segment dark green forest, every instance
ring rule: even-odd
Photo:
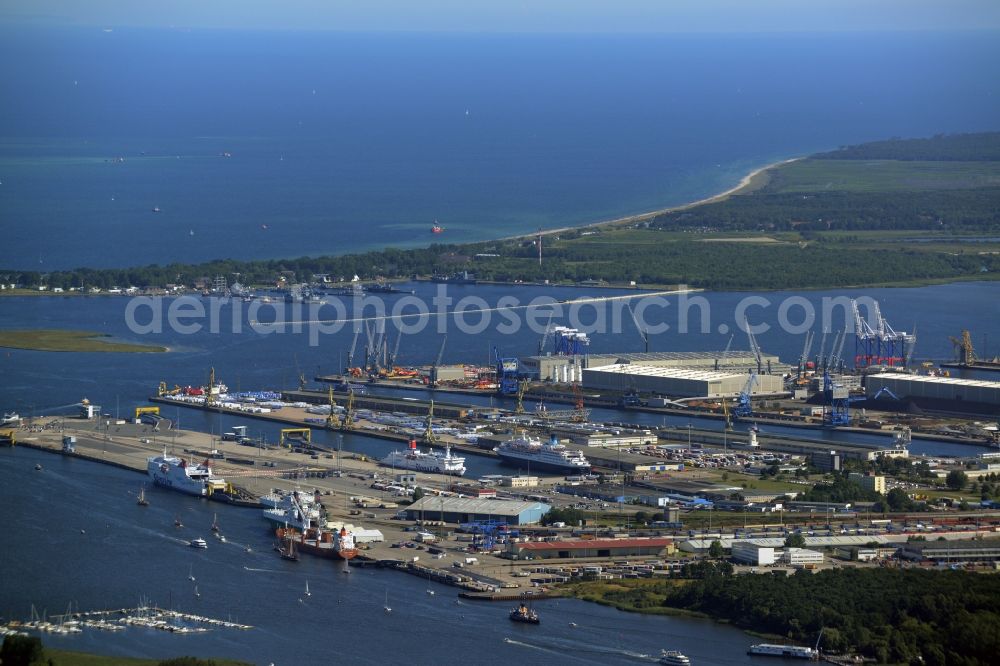
[[[844,159],[857,160],[878,159],[901,160],[942,160],[975,161],[1000,160],[1000,132],[988,132],[947,135],[943,134],[928,138],[904,139],[897,138],[843,147],[838,150],[814,155],[815,159]]]
[[[987,666],[995,663],[1000,645],[1000,577],[944,569],[839,567],[816,572],[732,575],[732,565],[722,561],[704,560],[686,564],[677,576],[666,579],[587,581],[567,584],[566,591],[577,597],[631,611],[662,614],[677,609],[703,614],[748,630],[778,637],[795,644],[814,646],[823,631],[819,649],[828,654],[859,654],[879,664],[899,664],[933,666]]]
[[[671,588],[663,605],[697,611],[728,620],[741,627],[783,636],[800,643],[812,645],[823,629],[822,648],[837,653],[852,649],[881,663],[924,664],[931,666],[984,666],[995,663],[1000,650],[1000,576],[973,575],[960,571],[944,571],[849,568],[810,573],[802,572],[789,577],[758,575],[731,576],[713,575]]]

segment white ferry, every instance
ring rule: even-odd
[[[424,452],[417,449],[415,440],[411,440],[407,451],[394,451],[380,462],[384,465],[391,466],[397,469],[405,469],[423,472],[460,476],[464,474],[466,470],[464,463],[465,457],[451,455],[450,446],[446,448],[444,453],[432,451]]]
[[[204,464],[189,464],[186,460],[173,456],[169,456],[164,449],[163,455],[147,458],[147,473],[155,484],[192,495],[201,496],[209,496],[217,490],[225,491],[225,483],[224,479],[213,476],[207,460]]]
[[[800,646],[773,644],[755,644],[750,646],[747,652],[748,655],[781,657],[808,660],[819,660],[819,650],[813,648]]]
[[[691,663],[689,658],[680,652],[675,650],[663,650],[657,663],[663,666],[690,666]]]
[[[554,438],[547,443],[543,443],[537,439],[533,439],[525,435],[521,435],[502,443],[493,449],[501,459],[508,464],[525,465],[533,469],[560,472],[569,472],[577,474],[589,472],[591,465],[581,451],[568,449]]]

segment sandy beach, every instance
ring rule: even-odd
[[[734,186],[722,192],[691,202],[632,215],[576,226],[569,226],[545,230],[536,233],[519,235],[507,237],[499,240],[510,240],[534,238],[540,235],[545,236],[576,230],[604,226],[629,225],[648,220],[660,215],[687,210],[695,207],[720,201],[730,196],[737,194],[742,190],[750,186],[757,176],[771,169],[805,159],[802,157],[796,157],[771,163],[755,169],[748,173]]]

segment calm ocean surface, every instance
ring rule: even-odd
[[[122,29],[6,30],[0,36],[0,59],[23,66],[0,68],[0,218],[4,224],[4,267],[38,270],[346,253],[384,247],[467,241],[589,222],[693,200],[731,187],[751,168],[782,158],[879,138],[994,129],[1000,114],[1000,41],[991,34],[883,34],[594,36],[443,35],[276,33]],[[441,237],[429,234],[435,219],[447,229]]]

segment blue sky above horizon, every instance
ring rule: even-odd
[[[623,0],[521,0],[367,0],[363,2],[336,0],[287,0],[283,2],[248,0],[10,0],[0,7],[0,24],[15,25],[235,29],[455,32],[671,33],[682,32],[760,32],[965,30],[1000,30],[1000,3],[996,0]]]

